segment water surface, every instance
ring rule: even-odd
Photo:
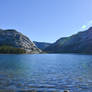
[[[45,92],[63,92],[63,90],[70,90],[70,92],[92,92],[92,55],[87,55],[69,54],[37,54],[39,55],[33,54],[35,55],[0,55],[0,90],[16,90],[16,92],[27,92],[27,90],[33,90]]]

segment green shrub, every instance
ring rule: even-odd
[[[9,54],[19,54],[26,53],[26,51],[24,49],[12,47],[13,46],[7,46],[3,45],[5,46],[0,46],[0,53]]]

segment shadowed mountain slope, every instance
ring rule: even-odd
[[[51,53],[90,53],[88,54],[92,53],[92,28],[91,26],[88,30],[80,32],[71,36],[67,37],[61,38],[54,43],[47,47],[44,51]]]

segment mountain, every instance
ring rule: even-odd
[[[50,46],[45,49],[46,52],[53,53],[89,53],[90,54],[91,53],[92,55],[92,28],[91,26],[88,30],[80,32],[71,36],[67,37],[65,37],[61,38],[54,43],[50,45]]]
[[[0,46],[10,46],[11,47],[12,46],[14,48],[18,48],[22,49],[26,51],[26,53],[40,53],[41,52],[40,48],[39,50],[31,40],[30,42],[30,39],[21,33],[13,29],[4,30],[0,29]]]
[[[49,46],[51,45],[51,43],[41,42],[33,41],[36,46],[40,49],[43,50]]]

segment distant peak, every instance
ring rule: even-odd
[[[3,29],[0,29],[0,31],[3,31]]]
[[[14,29],[7,29],[5,30],[3,31],[9,31],[18,32]]]
[[[91,27],[87,30],[92,31],[92,27]]]

